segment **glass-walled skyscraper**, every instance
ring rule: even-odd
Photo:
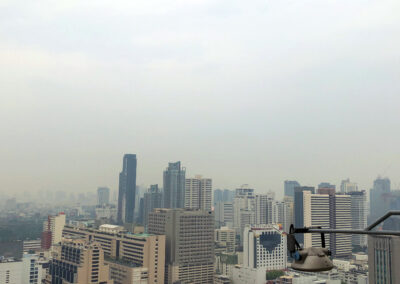
[[[118,224],[127,223],[133,223],[134,221],[135,200],[136,190],[136,178],[137,160],[135,154],[125,154],[123,158],[123,169],[119,176],[119,184],[118,207]]]

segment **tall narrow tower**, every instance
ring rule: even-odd
[[[164,208],[184,208],[185,202],[185,168],[181,168],[181,162],[180,161],[173,163],[169,163],[168,168],[164,172],[163,177],[164,199]]]
[[[118,207],[118,224],[127,223],[133,223],[134,221],[135,200],[136,190],[136,178],[137,160],[135,154],[125,154],[123,158],[123,167],[122,171],[119,176],[119,184]]]

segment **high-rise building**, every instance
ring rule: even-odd
[[[315,193],[315,188],[313,187],[304,186],[302,187],[295,187],[294,192],[294,225],[296,228],[300,228],[304,227],[304,208],[303,193],[306,192]],[[299,243],[304,243],[304,235],[302,234],[296,234],[296,239],[297,239]]]
[[[98,230],[93,229],[76,227],[67,225],[64,229],[63,236],[67,238],[72,237],[79,237],[88,240],[93,240],[98,242],[103,250],[106,257],[107,265],[110,261],[110,267],[114,267],[114,273],[123,267],[115,263],[121,262],[127,265],[134,265],[134,267],[143,267],[147,269],[148,279],[149,283],[164,283],[165,253],[165,235],[137,234],[132,234],[127,232],[120,226],[104,224],[100,226]],[[130,273],[135,273],[126,267],[126,274],[122,278],[128,277]]]
[[[304,193],[303,199],[304,201],[304,226],[309,227],[316,227],[338,229],[351,229],[352,220],[351,211],[351,200],[349,195],[323,194],[313,194],[309,191]],[[352,249],[351,242],[352,242],[351,235],[337,234],[325,235],[327,248],[330,248],[333,257],[338,258],[346,258],[351,256]],[[304,238],[304,247],[321,247],[321,239],[319,234],[306,234]]]
[[[214,211],[216,224],[217,227],[226,226],[227,226],[231,228],[233,227],[233,202],[220,202],[216,203]]]
[[[284,196],[289,196],[294,198],[294,190],[296,187],[300,187],[300,185],[297,181],[293,181],[287,180],[285,181],[284,182]]]
[[[123,158],[123,167],[122,171],[119,176],[119,183],[118,206],[118,211],[117,218],[119,224],[128,223],[134,223],[135,200],[136,194],[136,179],[137,159],[135,154],[125,154]]]
[[[185,202],[185,175],[186,169],[181,166],[181,162],[179,161],[174,163],[170,163],[165,171],[164,170],[163,177],[164,203],[164,208],[184,208]]]
[[[148,229],[149,233],[160,235],[166,235],[166,270],[165,283],[171,284],[176,282],[183,283],[212,283],[214,272],[214,216],[212,211],[181,209],[156,209],[149,214],[149,220]]]
[[[370,216],[369,221],[370,223],[374,221],[388,212],[390,208],[390,196],[391,186],[389,178],[382,178],[378,177],[374,182],[373,187],[370,191]]]
[[[341,193],[346,193],[358,191],[358,187],[357,183],[351,182],[350,181],[349,177],[348,179],[344,180],[342,180],[340,188]]]
[[[147,228],[148,222],[148,214],[154,210],[156,208],[161,208],[162,206],[162,193],[159,189],[157,184],[153,185],[150,185],[149,189],[148,190],[144,195],[143,212],[143,223],[145,227],[146,228]]]
[[[235,195],[235,191],[226,189],[222,190],[221,189],[218,189],[214,190],[213,202],[215,206],[218,202],[232,202]]]
[[[303,194],[304,222],[302,227],[319,227],[327,229],[330,228],[330,210],[329,195],[325,194],[313,194],[312,191],[304,191]],[[321,241],[320,234],[304,234],[304,247],[321,247]],[[330,235],[325,235],[326,241],[326,245],[329,249],[330,245]]]
[[[284,230],[285,232],[289,232],[290,226],[292,224],[294,224],[294,198],[289,196],[285,196],[283,200],[286,205],[287,209],[287,214],[286,219],[287,221],[285,225],[284,226]]]
[[[212,198],[212,180],[208,178],[202,178],[201,176],[197,176],[194,178],[190,178],[185,180],[185,208],[197,209],[206,210],[211,210]]]
[[[97,205],[101,206],[106,205],[108,205],[110,202],[110,189],[107,187],[99,187],[97,190]]]
[[[69,283],[90,284],[97,283],[112,284],[113,282],[109,276],[109,267],[104,264],[104,254],[102,248],[97,242],[80,239],[65,239],[59,244],[54,246],[53,258],[50,262],[49,273],[46,279],[45,283]]]
[[[347,193],[351,199],[351,207],[352,225],[352,229],[357,229],[359,230],[367,228],[367,206],[366,193],[363,189],[363,191],[351,191]],[[367,235],[360,235],[354,234],[356,235],[352,235],[352,246],[364,247],[368,246],[367,245]]]
[[[226,248],[225,252],[230,253],[236,252],[235,251],[235,246],[236,234],[235,230],[231,229],[227,227],[221,227],[220,229],[216,229],[215,232],[215,241],[219,246],[226,247]]]
[[[236,234],[240,235],[240,240],[242,244],[243,241],[243,231],[246,225],[251,225],[256,223],[256,197],[254,194],[254,189],[248,188],[248,185],[244,185],[240,188],[236,189],[236,192],[234,200],[234,207],[233,205],[234,213],[234,229],[236,230]]]
[[[256,226],[249,226],[245,228],[244,233],[243,256],[243,266],[253,268],[264,268],[267,270],[281,270],[286,269],[287,263],[287,250],[286,235],[283,233],[282,228],[277,225],[258,225]]]
[[[66,217],[64,213],[65,212],[60,212],[59,214],[54,216],[50,215],[48,217],[47,221],[44,222],[43,226],[42,239],[41,237],[42,247],[44,249],[48,249],[53,245],[58,243],[61,242],[62,238],[62,231],[66,223]]]
[[[330,227],[336,229],[346,229],[351,230],[352,226],[351,203],[351,196],[337,194],[331,197],[330,212]],[[336,258],[350,258],[352,254],[352,236],[348,234],[332,234],[331,239],[331,248],[332,256]]]
[[[273,213],[275,213],[274,208],[273,209],[274,202],[273,198],[268,195],[264,194],[259,194],[255,196],[255,215],[256,217],[255,224],[270,224],[274,223],[275,219],[275,217]],[[246,224],[249,225],[251,224]]]
[[[386,283],[391,284],[400,283],[400,237],[390,236],[368,236],[368,258],[369,280],[369,284],[379,284]]]

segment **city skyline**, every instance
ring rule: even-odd
[[[289,1],[254,1],[250,4],[238,1],[158,1],[99,1],[88,3],[77,1],[46,2],[44,10],[39,3],[4,0],[0,19],[1,103],[0,179],[2,192],[49,189],[87,191],[102,185],[115,189],[118,184],[117,174],[122,153],[136,153],[138,157],[138,185],[162,184],[162,171],[168,162],[180,160],[187,167],[189,176],[200,174],[213,178],[214,188],[234,188],[245,182],[261,191],[281,189],[283,179],[296,180],[305,185],[316,185],[323,180],[340,186],[340,181],[348,177],[355,181],[364,189],[369,189],[376,175],[389,176],[394,183],[400,183],[400,169],[397,131],[399,118],[400,89],[398,51],[400,47],[398,1],[388,0],[326,2],[311,0],[305,3]]]

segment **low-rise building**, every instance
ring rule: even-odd
[[[80,228],[69,226],[64,227],[63,235],[66,237],[79,237],[88,240],[93,240],[98,242],[104,251],[106,257],[109,257],[117,260],[128,261],[135,265],[137,267],[143,267],[147,268],[148,278],[148,283],[164,283],[165,259],[165,235],[139,234],[132,234],[124,230],[121,226],[107,225],[103,225],[98,229],[84,228]]]

